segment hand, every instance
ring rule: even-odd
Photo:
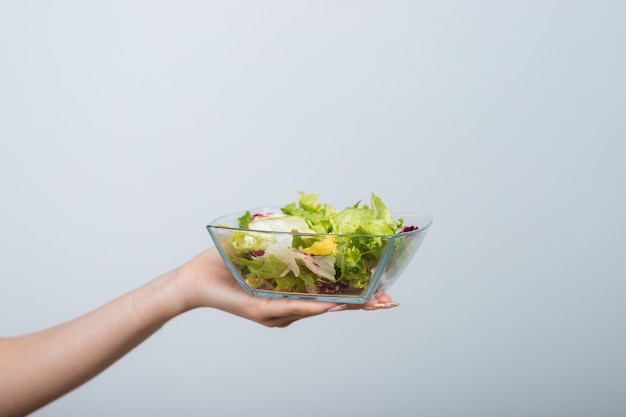
[[[188,289],[188,308],[205,307],[212,307],[253,321],[269,327],[285,327],[298,320],[332,311],[353,310],[357,309],[372,310],[391,308],[398,306],[386,293],[379,294],[367,303],[360,305],[350,305],[304,300],[275,299],[251,296],[245,292],[232,276],[215,248],[210,248],[180,267],[177,272],[177,278],[181,281],[178,283]]]

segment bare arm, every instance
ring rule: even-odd
[[[0,416],[23,416],[41,407],[91,379],[145,340],[171,319],[189,310],[200,307],[212,307],[272,327],[285,327],[297,320],[335,310],[342,310],[344,306],[320,302],[267,299],[252,297],[245,293],[232,278],[215,249],[209,249],[175,270],[171,271],[124,295],[76,319],[54,327],[19,337],[0,339]],[[350,307],[368,309],[388,308],[396,306],[387,295],[383,295],[365,305]]]

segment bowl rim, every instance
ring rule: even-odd
[[[271,231],[236,227],[223,224],[219,221],[235,216],[241,217],[247,212],[253,213],[272,214],[277,214],[282,213],[280,208],[268,206],[263,206],[257,208],[235,211],[216,218],[209,222],[206,226],[207,230],[215,229],[268,234],[275,235],[310,236],[312,237],[317,236],[358,237],[381,238],[396,238],[402,236],[408,236],[420,233],[425,233],[431,226],[433,222],[433,216],[428,212],[391,212],[394,219],[402,219],[406,216],[424,216],[425,220],[424,224],[416,229],[410,231],[400,232],[393,234],[378,234],[356,233],[320,233],[298,232]],[[263,210],[273,210],[263,212]]]

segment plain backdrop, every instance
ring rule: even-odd
[[[215,217],[247,208],[290,203],[304,190],[341,209],[377,193],[393,211],[429,211],[436,219],[417,256],[389,293],[402,305],[389,311],[333,313],[302,321],[286,329],[270,329],[212,309],[197,310],[173,320],[151,338],[93,380],[41,410],[35,416],[432,416],[623,416],[626,412],[625,255],[626,3],[619,1],[152,1],[62,1],[3,2],[0,6],[0,335],[12,337],[74,318],[182,263],[212,244],[204,226]]]

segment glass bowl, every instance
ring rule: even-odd
[[[244,290],[251,295],[274,298],[303,299],[352,304],[364,304],[379,292],[388,290],[413,258],[432,224],[432,215],[425,213],[393,213],[394,219],[403,219],[403,231],[393,235],[343,234],[328,234],[293,232],[280,232],[239,228],[237,220],[247,212],[239,212],[217,218],[207,225],[207,229],[217,249],[229,270]],[[247,211],[263,215],[270,215],[281,212],[279,208],[264,207]],[[266,256],[270,251],[258,250],[260,241],[263,248],[272,246],[272,253],[278,256]],[[318,251],[308,250],[314,245],[325,250],[331,248],[325,255]]]

